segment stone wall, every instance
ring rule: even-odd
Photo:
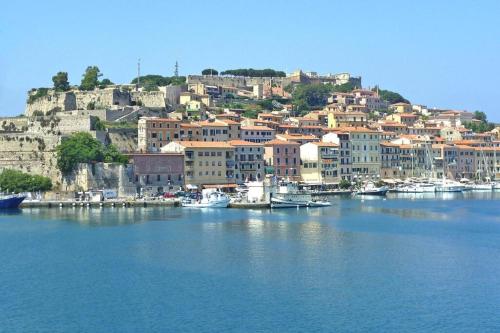
[[[27,103],[25,111],[25,115],[29,117],[33,115],[36,111],[43,112],[44,114],[55,109],[59,109],[62,111],[73,110],[77,108],[76,98],[74,92],[56,92],[52,90],[49,90],[47,95],[43,97],[37,99],[31,103]],[[29,95],[35,94],[35,92],[30,92]]]
[[[149,108],[153,108],[164,109],[166,106],[165,100],[165,96],[164,92],[160,91],[149,91],[151,92],[143,91],[131,91],[131,100],[135,102],[138,105]]]
[[[128,91],[122,91],[117,88],[106,88],[102,89],[98,89],[91,91],[75,91],[74,93],[76,97],[76,105],[75,109],[81,110],[94,109],[103,109],[111,107],[115,105],[123,106],[130,105],[131,101],[130,94]]]
[[[7,117],[3,118],[0,118],[0,133],[22,132],[27,130],[28,126],[28,118],[26,117]]]
[[[119,197],[133,196],[136,192],[136,188],[133,182],[133,175],[131,166],[112,163],[83,164],[83,163],[78,165],[75,171],[70,175],[64,178],[62,186],[62,190],[66,192],[77,191],[86,191],[91,189],[95,190],[110,189],[117,190]]]
[[[109,128],[107,134],[109,142],[115,145],[120,151],[125,152],[133,152],[137,150],[137,144],[138,140],[137,133],[137,128]]]

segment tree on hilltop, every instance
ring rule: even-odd
[[[81,81],[80,90],[87,90],[85,91],[94,90],[99,84],[99,79],[102,75],[100,72],[99,68],[96,66],[88,66],[83,75],[83,77]]]
[[[59,72],[51,78],[53,79],[52,80],[54,85],[54,89],[57,91],[67,91],[71,88],[70,87],[68,79],[68,74],[67,72],[63,72]]]
[[[218,75],[218,71],[214,69],[210,68],[208,68],[201,71],[202,75]]]

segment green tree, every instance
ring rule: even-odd
[[[66,72],[58,72],[57,74],[52,77],[52,80],[54,85],[54,89],[57,91],[68,91],[70,87],[68,79],[68,73]]]
[[[127,158],[117,150],[115,146],[111,145],[105,146],[99,141],[93,138],[89,133],[83,132],[77,132],[62,141],[60,145],[56,147],[57,165],[59,169],[63,174],[67,174],[74,170],[74,169],[78,163],[93,163],[98,162],[115,163],[126,163]]]
[[[95,89],[99,84],[99,79],[102,75],[100,72],[99,68],[96,66],[88,66],[83,76],[80,87],[81,90],[85,90],[87,91]]]
[[[342,179],[339,184],[339,188],[342,189],[349,189],[351,187],[351,183],[347,180],[346,179]]]
[[[330,95],[331,88],[330,86],[321,84],[300,84],[295,87],[293,94],[292,102],[296,107],[300,111],[304,111],[316,108],[324,107],[326,104],[329,93]]]
[[[208,68],[201,71],[202,75],[218,75],[218,71],[214,69],[210,68]]]
[[[484,112],[480,111],[475,111],[473,117],[474,119],[479,120],[483,122],[487,122],[487,116]]]
[[[398,93],[391,91],[387,90],[379,89],[379,98],[382,100],[389,102],[390,104],[401,103],[407,103],[409,104],[410,102]],[[378,88],[374,88],[374,92],[376,89]]]
[[[113,85],[115,84],[110,80],[107,78],[104,79],[99,82],[99,88],[102,89],[108,86]]]
[[[0,175],[0,187],[2,191],[19,193],[22,192],[27,192],[48,191],[52,189],[52,183],[50,178],[38,175],[32,175],[24,173],[20,171],[8,169],[1,172]]]
[[[251,109],[244,111],[242,115],[247,118],[256,119],[258,117],[259,111],[257,110],[249,110]]]
[[[174,77],[166,77],[159,75],[144,75],[146,76],[141,76],[139,77],[141,86],[146,86],[150,84],[158,87],[160,86],[177,85],[181,85],[185,84],[186,79],[184,76]],[[134,78],[131,82],[131,84],[137,84],[137,78]]]
[[[103,161],[107,163],[119,163],[124,164],[128,162],[128,158],[120,152],[118,150],[115,145],[109,145],[104,148],[104,156]]]

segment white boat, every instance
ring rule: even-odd
[[[465,187],[462,183],[444,178],[443,179],[434,181],[434,184],[436,188],[436,192],[463,192],[465,188]]]
[[[307,208],[308,207],[327,207],[332,205],[332,203],[328,201],[316,200],[315,200],[308,202]]]
[[[500,182],[494,182],[492,186],[493,190],[500,190]]]
[[[202,191],[201,198],[197,199],[188,198],[184,199],[181,203],[182,207],[197,208],[227,208],[230,202],[230,199],[228,195],[218,190],[214,189],[204,189]]]
[[[370,195],[381,196],[385,196],[389,189],[387,186],[377,187],[374,183],[370,182],[369,182],[354,192],[354,194],[359,195]]]
[[[313,201],[311,200],[302,200],[295,198],[291,197],[283,198],[275,197],[271,197],[270,202],[271,208],[293,208],[308,207],[309,203]]]
[[[412,184],[403,185],[396,187],[395,192],[402,193],[431,193],[435,192],[435,185],[430,183],[410,183]]]
[[[472,186],[471,184],[472,191],[492,191],[493,189],[493,185],[491,184],[473,184]]]

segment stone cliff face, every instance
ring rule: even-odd
[[[170,89],[165,90],[146,92],[148,91],[134,91],[122,90],[119,88],[114,87],[112,88],[96,89],[92,91],[84,91],[76,90],[65,92],[56,92],[50,89],[46,95],[37,98],[27,103],[25,111],[26,116],[40,115],[55,112],[77,110],[89,110],[106,109],[118,106],[128,106],[136,104],[147,108],[162,109],[166,109],[167,91],[169,92],[169,98],[172,98]],[[28,96],[34,96],[36,92],[30,92]]]

